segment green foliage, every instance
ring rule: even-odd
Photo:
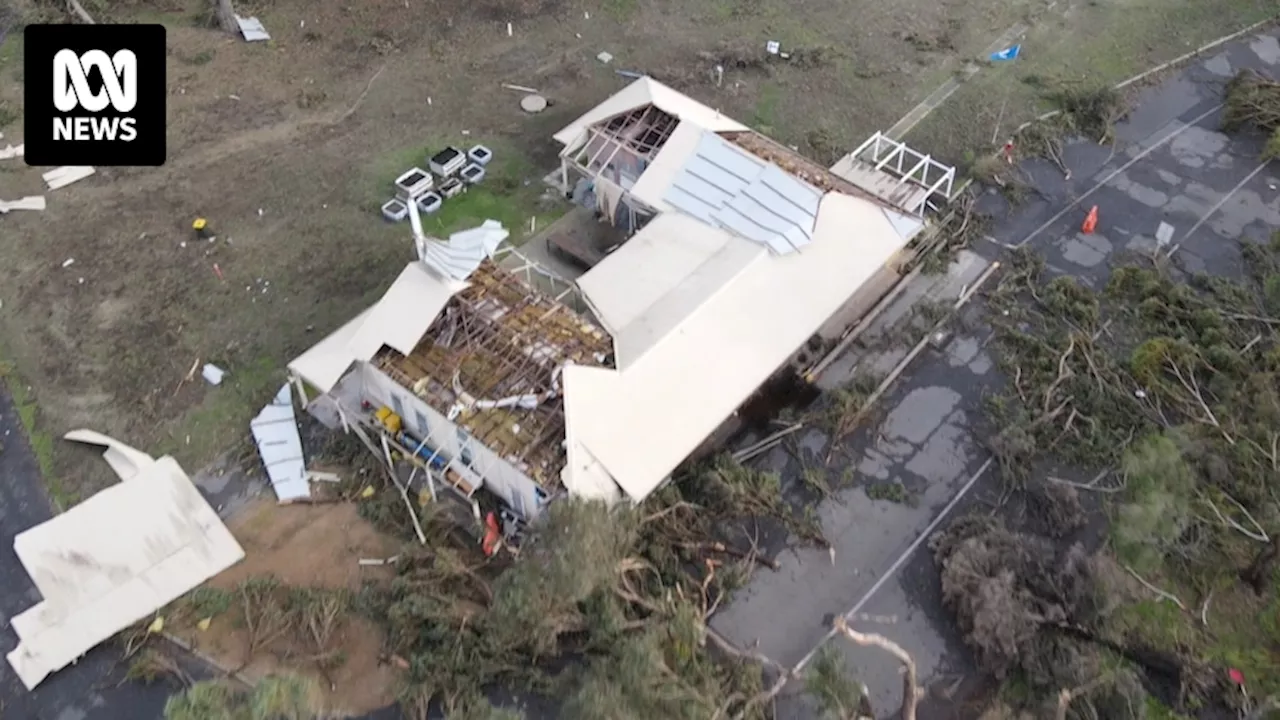
[[[169,698],[164,709],[164,720],[309,720],[318,716],[318,709],[313,701],[314,688],[307,680],[291,675],[277,675],[264,678],[250,690],[239,690],[219,681],[205,681],[196,683],[181,693]]]
[[[1190,508],[1195,481],[1191,467],[1183,458],[1181,449],[1174,440],[1162,434],[1148,436],[1135,443],[1125,454],[1122,463],[1122,471],[1127,483],[1123,500],[1119,505],[1112,531],[1117,553],[1130,565],[1141,572],[1148,572],[1160,567],[1164,557],[1186,532],[1190,521]]]
[[[858,708],[863,696],[862,686],[853,679],[842,654],[836,647],[830,644],[824,644],[812,661],[805,675],[806,691],[814,697],[825,720],[847,720]]]

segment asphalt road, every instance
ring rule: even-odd
[[[171,689],[162,685],[120,684],[126,666],[119,662],[120,654],[111,644],[95,649],[73,666],[53,675],[32,692],[26,690],[6,661],[0,663],[0,716],[8,720],[148,720],[162,718],[162,709]],[[40,597],[12,549],[14,535],[50,518],[53,513],[43,487],[34,455],[26,442],[11,397],[0,387],[0,501],[0,621],[0,649],[5,655],[17,646],[17,638],[9,626],[9,619],[39,601]]]

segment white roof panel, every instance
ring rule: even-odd
[[[18,647],[8,654],[8,660],[28,690],[128,626],[147,617],[201,583],[242,559],[245,553],[173,458],[161,457],[129,480],[105,489],[62,514],[15,537],[13,550],[43,597],[42,601],[15,617],[9,623],[19,638]]]
[[[389,289],[372,309],[348,344],[353,360],[369,361],[385,344],[404,355],[410,354],[454,294],[467,287],[467,283],[453,279],[445,279],[429,270],[422,262],[408,263]]]
[[[267,404],[251,422],[251,431],[270,482],[280,502],[284,503],[309,498],[311,494],[300,435],[296,421],[292,400],[291,386],[286,383],[278,392],[271,403]]]
[[[321,392],[327,392],[332,389],[350,368],[355,359],[350,348],[351,341],[372,312],[374,307],[369,307],[288,364],[288,369],[296,375]]]
[[[682,121],[686,121],[700,128],[715,132],[748,130],[746,126],[648,77],[641,77],[576,119],[552,137],[562,145],[571,147],[581,142],[588,127],[635,109],[651,105]]]
[[[822,191],[790,175],[776,166],[758,158],[713,133],[705,133],[680,173],[676,174],[664,198],[669,205],[706,223],[725,228],[742,237],[764,245],[780,255],[792,252],[808,244],[811,238]]]
[[[845,303],[906,244],[877,205],[859,198],[829,192],[821,201],[811,244],[799,253],[776,257],[760,248],[728,280],[692,308],[691,312],[636,360],[618,370],[570,366],[564,371],[566,425],[573,436],[635,501],[646,497]],[[722,252],[751,245],[741,241],[727,244]]]

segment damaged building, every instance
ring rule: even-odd
[[[948,198],[955,171],[878,134],[830,170],[649,78],[642,77],[553,136],[563,147],[557,181],[567,196],[594,209],[626,238],[576,280],[572,296],[550,297],[495,261],[507,232],[493,222],[442,241],[429,240],[380,301],[290,364],[293,377],[313,391],[308,403],[315,413],[374,428],[423,469],[431,481],[470,497],[482,487],[528,520],[559,494],[640,502],[659,487],[766,383],[812,348],[813,337],[836,337],[893,285],[902,253],[925,226],[925,212]]]

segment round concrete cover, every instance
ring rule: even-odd
[[[521,108],[528,113],[538,113],[546,109],[548,104],[546,98],[535,94],[530,94],[521,99]]]

